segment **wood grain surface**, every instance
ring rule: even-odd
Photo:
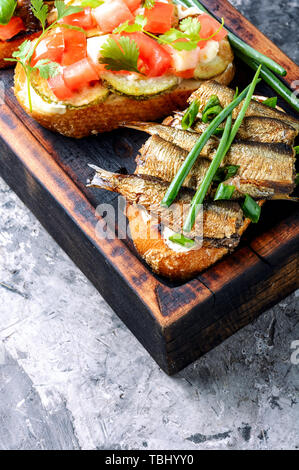
[[[194,279],[183,284],[174,284],[153,274],[137,255],[130,239],[120,240],[116,238],[98,240],[95,231],[96,225],[105,223],[94,213],[98,204],[109,203],[117,207],[118,196],[111,192],[86,188],[86,182],[93,172],[86,164],[93,163],[108,170],[122,172],[132,172],[135,167],[134,158],[146,138],[145,134],[123,129],[106,134],[79,140],[70,139],[43,129],[25,114],[15,100],[12,89],[13,81],[11,71],[3,71],[2,76],[5,86],[5,104],[1,105],[0,124],[0,174],[28,206],[49,232],[98,289],[111,306],[158,363],[167,373],[172,374],[215,346],[298,287],[298,253],[299,231],[297,206],[292,203],[269,202],[264,206],[260,223],[256,226],[252,225],[236,251]],[[287,83],[299,76],[298,67],[236,11],[226,0],[209,2],[209,8],[220,16],[224,16],[229,28],[256,48],[265,53],[271,48],[271,55],[288,70]],[[253,74],[244,64],[237,63],[238,73],[234,81],[241,87],[247,84]],[[274,94],[265,84],[260,84],[257,92],[266,95]],[[290,109],[280,100],[279,104],[292,114]]]

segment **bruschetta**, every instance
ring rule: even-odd
[[[5,60],[7,58],[11,58],[13,52],[15,52],[25,39],[32,40],[41,34],[41,25],[38,19],[34,15],[31,6],[31,0],[1,0],[0,5],[0,68],[10,67],[13,63]],[[53,3],[53,1],[44,1],[50,8]]]
[[[205,80],[212,78],[222,84],[229,84],[234,75],[233,55],[224,27],[209,16],[193,8],[180,8],[167,1],[142,2],[138,0],[107,0],[94,8],[86,7],[79,12],[65,17],[62,21],[73,29],[61,27],[59,22],[38,44],[31,59],[31,66],[44,58],[59,65],[54,74],[46,79],[42,77],[38,70],[31,74],[29,88],[24,67],[18,63],[15,72],[15,94],[22,107],[44,127],[70,137],[80,138],[92,134],[109,131],[118,127],[121,122],[133,120],[156,120],[168,115],[175,109],[184,109],[188,97]]]

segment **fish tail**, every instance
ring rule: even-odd
[[[96,187],[113,191],[117,192],[117,188],[119,181],[119,180],[122,175],[105,170],[92,164],[88,164],[88,166],[94,170],[95,170],[95,174],[90,182],[88,182],[87,187]]]
[[[143,131],[147,133],[152,134],[157,133],[153,130],[156,126],[155,124],[151,124],[146,122],[133,121],[131,122],[125,122],[120,125],[120,127],[123,127],[135,129],[141,131]]]

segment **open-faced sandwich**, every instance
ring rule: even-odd
[[[90,165],[97,171],[90,186],[103,188],[120,193],[128,201],[127,212],[132,239],[139,254],[157,274],[178,280],[189,278],[209,267],[237,246],[243,233],[251,222],[258,222],[262,204],[267,199],[297,200],[289,196],[295,188],[295,158],[294,141],[299,131],[299,120],[275,108],[275,98],[262,102],[261,98],[253,96],[254,82],[236,98],[235,91],[214,81],[204,82],[189,98],[190,106],[185,113],[179,112],[164,120],[163,124],[133,122],[126,125],[152,134],[139,152],[135,174],[129,175],[112,173]],[[196,223],[197,206],[202,208],[200,223]]]
[[[33,39],[41,34],[41,26],[40,22],[33,12],[31,2],[30,0],[0,0],[0,68],[10,67],[12,63],[3,59],[12,57],[12,55],[24,41],[26,39]],[[53,1],[46,1],[44,2],[50,10]]]
[[[78,0],[62,4],[56,0],[56,17],[50,28],[45,29],[39,40],[21,48],[19,55],[15,54],[18,62],[15,73],[15,94],[22,107],[43,126],[69,136],[77,138],[114,129],[123,121],[136,120],[154,120],[168,115],[176,109],[183,109],[190,94],[198,88],[202,81],[212,78],[222,84],[229,84],[234,75],[233,55],[223,24],[197,9],[180,7],[167,0]]]

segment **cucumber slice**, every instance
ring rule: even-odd
[[[48,85],[47,80],[41,78],[38,72],[37,74],[32,74],[31,84],[36,93],[45,101],[49,103],[57,103],[65,105],[68,108],[79,108],[87,106],[93,104],[97,104],[102,102],[106,99],[109,94],[109,90],[99,83],[85,88],[79,92],[74,94],[68,101],[59,101],[52,91]]]
[[[138,100],[146,99],[151,97],[171,90],[177,87],[180,82],[179,78],[175,76],[166,76],[143,79],[132,79],[133,75],[121,75],[105,72],[101,77],[105,86],[115,93],[128,96]]]

